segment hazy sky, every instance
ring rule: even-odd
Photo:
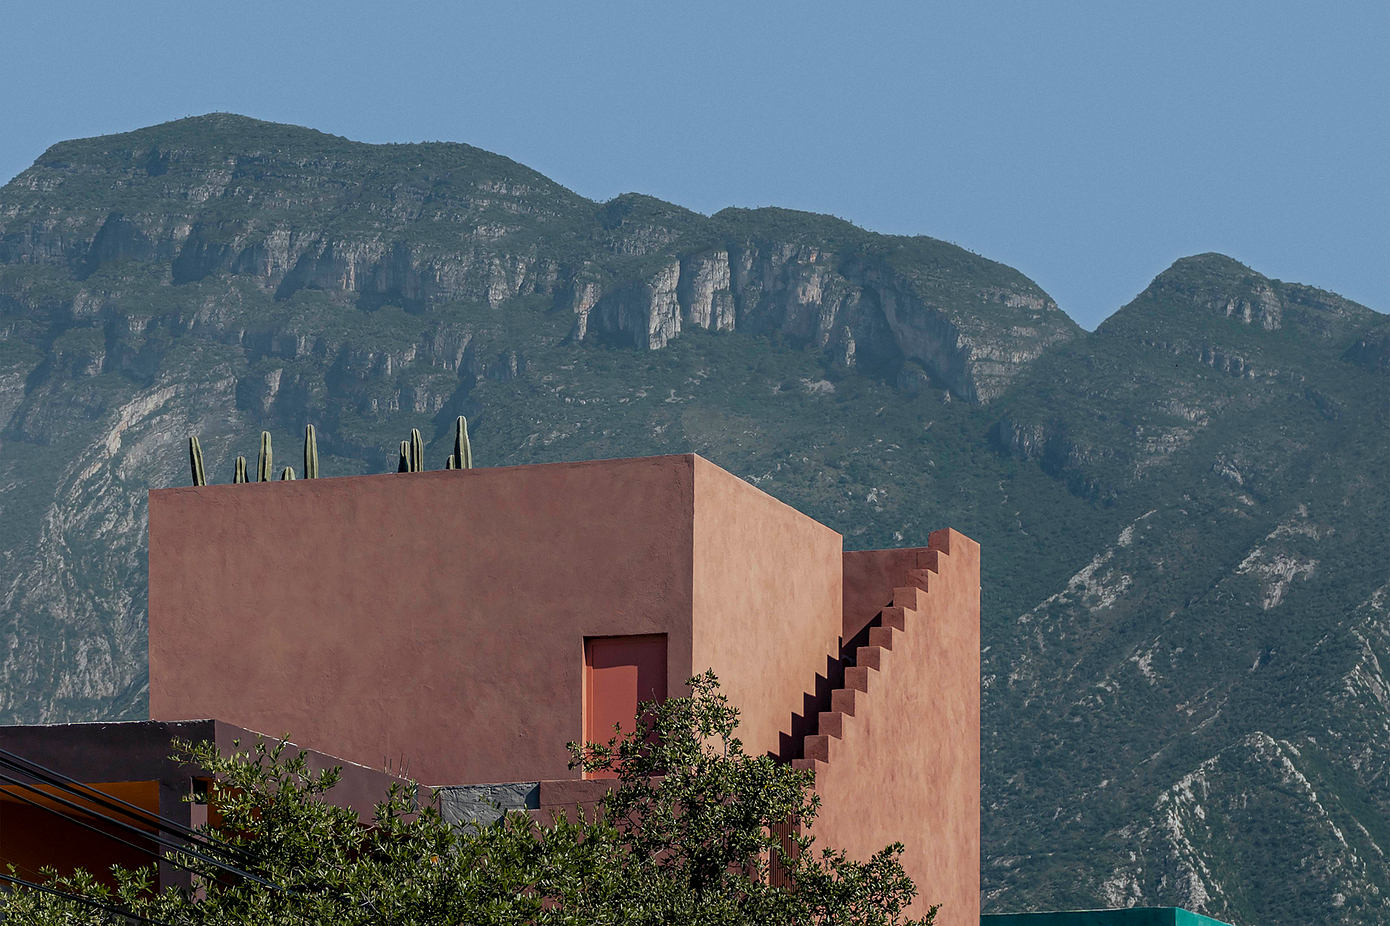
[[[10,178],[58,140],[121,131],[189,115],[221,110],[299,124],[365,141],[461,140],[511,157],[592,198],[639,190],[709,214],[725,206],[775,205],[836,214],[873,230],[940,237],[1016,267],[1037,281],[1077,320],[1091,328],[1179,256],[1213,250],[1229,254],[1269,275],[1330,288],[1385,312],[1390,309],[1390,2],[1282,3],[1072,3],[796,2],[319,3],[83,2],[9,0],[0,7],[0,179]]]

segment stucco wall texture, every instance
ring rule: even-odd
[[[750,755],[779,751],[779,734],[791,728],[793,714],[803,709],[805,692],[814,692],[816,673],[825,673],[827,657],[838,652],[841,618],[842,536],[703,459],[695,457],[695,479],[693,631],[693,665],[697,672],[712,666],[721,679],[721,689],[741,712],[738,734]]]
[[[980,779],[979,544],[952,529],[933,532],[928,551],[870,551],[846,555],[846,594],[850,600],[862,600],[864,576],[897,575],[883,626],[870,630],[869,647],[861,649],[858,670],[846,669],[846,689],[862,683],[863,689],[832,694],[836,737],[823,713],[821,734],[806,741],[820,740],[821,756],[803,761],[815,768],[822,809],[812,832],[822,844],[845,849],[853,857],[863,858],[892,841],[904,843],[903,864],[920,889],[915,914],[939,902],[938,926],[979,926]],[[847,612],[845,629],[856,634],[865,624]],[[863,671],[870,663],[864,649],[870,649],[876,666]]]
[[[795,717],[826,696],[856,707],[816,765],[823,810],[815,831],[821,841],[862,858],[898,839],[908,846],[903,862],[920,887],[922,904],[942,902],[941,926],[976,926],[979,910],[979,547],[955,531],[937,531],[926,549],[842,553],[842,536],[695,455],[651,458],[159,490],[150,493],[150,712],[157,721],[211,716],[437,786],[539,781],[539,813],[594,801],[604,786],[568,768],[567,742],[583,736],[584,637],[666,634],[668,693],[679,696],[689,675],[713,667],[742,718],[740,733],[749,752],[787,754]],[[863,697],[826,688],[838,671],[842,642],[862,632],[873,643],[893,642]],[[881,610],[905,626],[895,632],[871,625]]]
[[[692,673],[712,667],[743,712],[745,744],[751,752],[770,751],[837,638],[840,624],[840,536],[698,457],[685,456],[159,490],[150,494],[150,712],[155,720],[213,716],[378,767],[385,763],[426,783],[450,785],[574,777],[564,744],[582,737],[583,640],[588,635],[667,634],[669,690],[674,694]]]

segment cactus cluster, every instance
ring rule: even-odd
[[[424,444],[420,429],[412,429],[409,439],[401,442],[399,448],[398,467],[397,471],[402,473],[409,472],[421,472],[425,471],[424,458]],[[449,464],[446,468],[458,468]],[[452,464],[453,457],[449,457]]]
[[[319,478],[319,462],[315,427],[309,423],[306,428],[304,447],[304,478],[309,479]]]
[[[445,468],[449,470],[474,468],[466,417],[460,416],[456,419],[454,449],[447,459]],[[400,442],[398,472],[424,472],[424,442],[420,431],[416,428],[411,430],[410,439]],[[319,460],[315,427],[310,423],[305,429],[303,465],[303,478],[311,479],[319,478]],[[274,477],[272,439],[269,431],[261,431],[256,482],[269,482]],[[207,486],[201,445],[197,436],[190,436],[189,441],[189,455],[193,486]],[[249,482],[246,457],[237,455],[232,481],[235,485]],[[287,465],[281,470],[280,481],[295,480],[296,470]]]
[[[201,447],[197,436],[190,436],[189,443],[190,462],[192,473],[192,485],[197,486],[206,486],[206,480]]]
[[[459,415],[455,424],[455,434],[454,449],[446,461],[445,470],[469,469],[473,468],[473,459],[467,427],[467,418]],[[400,443],[397,472],[420,472],[424,470],[424,450],[421,434],[418,429],[412,429],[410,439]]]
[[[473,461],[470,442],[468,434],[466,417],[460,416],[456,419],[454,452],[450,457],[446,469],[473,469]]]
[[[270,482],[273,477],[273,454],[271,434],[267,431],[262,431],[261,435],[256,482]],[[306,425],[304,450],[304,478],[319,478],[319,466],[316,433],[313,425]],[[207,486],[201,445],[197,436],[190,436],[189,441],[189,453],[193,486]],[[232,483],[242,484],[249,482],[246,458],[238,455],[235,459]],[[283,467],[280,476],[281,481],[296,479],[294,467]]]
[[[273,455],[271,437],[269,431],[261,431],[260,448],[258,461],[257,482],[270,482],[273,468]]]

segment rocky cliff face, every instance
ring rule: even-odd
[[[795,213],[729,211],[711,219],[644,197],[623,197],[600,207],[511,162],[464,146],[399,146],[382,149],[229,116],[213,116],[115,137],[58,145],[8,186],[0,215],[0,262],[62,269],[82,281],[127,262],[141,263],[178,289],[214,278],[237,278],[282,302],[303,291],[324,292],[366,308],[388,303],[422,314],[446,314],[448,304],[501,306],[533,295],[574,313],[573,338],[600,337],[650,350],[663,348],[684,328],[781,333],[795,343],[813,345],[838,363],[892,378],[904,360],[914,361],[961,398],[987,402],[1049,344],[1077,336],[1078,329],[1034,284],[1011,270],[940,242],[898,271],[884,255],[922,242],[873,235],[836,221],[821,235],[806,235]],[[945,279],[946,285],[918,286],[916,277]]]
[[[593,284],[579,290],[572,304],[577,339],[597,335],[651,350],[666,346],[685,326],[720,331],[776,332],[795,343],[813,346],[838,365],[896,377],[908,362],[958,396],[981,404],[997,397],[1020,371],[1051,345],[1071,339],[1077,333],[1061,321],[1056,305],[1043,294],[1016,288],[979,286],[966,303],[974,310],[1006,317],[984,320],[956,310],[959,304],[940,304],[917,289],[911,280],[887,267],[815,246],[784,244],[771,247],[747,242],[673,259],[647,277],[605,295]]]
[[[1385,565],[1390,519],[1390,330],[1385,317],[1328,293],[1267,278],[1218,254],[1181,260],[1092,335],[1080,332],[1042,291],[1017,272],[934,239],[876,236],[832,218],[767,208],[699,215],[641,195],[595,204],[506,159],[462,145],[366,146],[292,127],[218,115],[53,147],[0,195],[0,722],[140,716],[145,708],[145,491],[187,481],[185,437],[200,435],[212,481],[229,481],[235,454],[253,455],[259,430],[273,430],[280,459],[293,461],[304,422],[317,425],[325,475],[393,471],[398,440],[419,426],[434,468],[449,453],[453,415],[469,414],[480,465],[695,450],[836,528],[853,548],[925,543],[927,530],[950,524],[984,543],[985,909],[1179,903],[1242,922],[1360,922],[1386,920],[1390,803],[1382,744],[1389,723]]]
[[[650,351],[667,349],[684,331],[775,335],[846,372],[859,371],[891,385],[909,365],[914,377],[968,400],[986,401],[1051,341],[1074,337],[1079,331],[1038,288],[1014,271],[939,242],[884,238],[822,217],[768,210],[704,217],[641,195],[591,203],[510,160],[461,145],[366,146],[306,130],[211,115],[122,135],[58,144],[0,192],[0,399],[9,510],[22,528],[8,554],[6,610],[14,617],[2,675],[11,691],[0,717],[50,720],[87,712],[139,689],[143,488],[177,479],[177,456],[155,454],[153,446],[179,433],[222,434],[313,417],[350,472],[368,468],[390,419],[456,410],[481,384],[514,382],[532,372],[532,356],[562,344],[613,343]],[[70,545],[101,524],[103,588],[73,589]],[[983,333],[1021,346],[1007,356],[979,347]],[[930,250],[896,262],[893,250],[930,245]],[[912,274],[947,282],[946,290],[915,285]]]

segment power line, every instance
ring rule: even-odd
[[[247,861],[250,857],[244,850],[195,830],[183,824],[111,795],[13,752],[0,748],[0,766],[8,766],[24,774],[64,790],[81,798],[161,830],[178,835],[195,843]]]
[[[248,879],[281,892],[285,889],[265,879],[170,839],[157,832],[150,832],[92,809],[47,792],[14,776],[0,773],[0,780],[17,786],[83,814],[156,843],[175,852],[184,854],[234,875]],[[84,822],[42,802],[27,798],[11,791],[10,796],[25,803],[62,817],[77,825],[109,837],[128,846],[138,849],[186,870],[197,873],[198,869],[155,850],[130,842],[92,824]]]
[[[86,896],[58,890],[32,881],[0,873],[0,880],[16,885],[93,907],[113,915],[156,926],[174,926],[164,921],[150,918],[116,907]]]
[[[198,870],[148,846],[129,840],[100,827],[65,813],[40,801],[12,792],[8,796],[17,801],[44,811],[58,815],[74,825],[102,835],[115,842],[149,855],[161,861],[166,861],[175,866],[194,873]],[[85,811],[96,819],[114,823],[118,822],[89,811]],[[153,838],[153,834],[143,833],[144,838]],[[13,782],[8,776],[0,776],[6,780]]]

